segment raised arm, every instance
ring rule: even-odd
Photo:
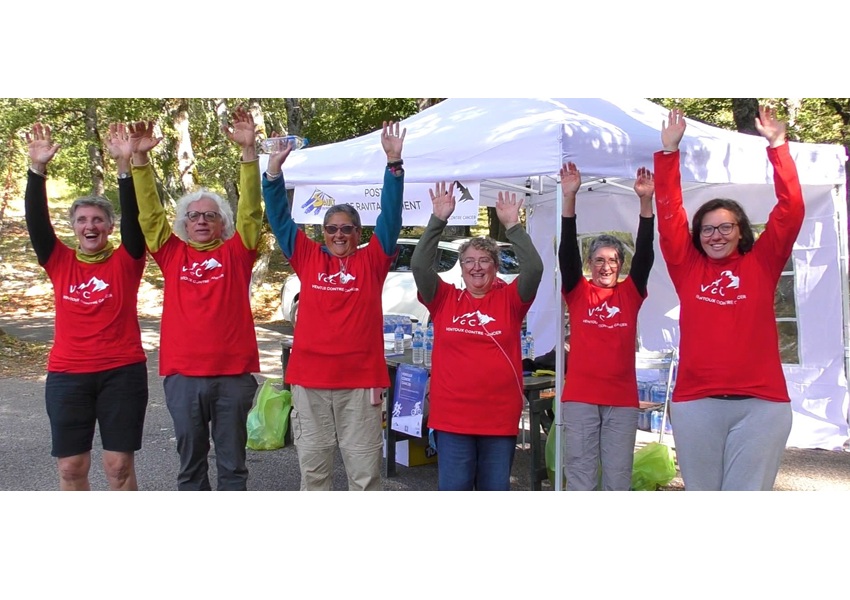
[[[761,106],[755,124],[758,131],[769,142],[768,157],[774,168],[774,182],[777,199],[777,203],[770,214],[764,231],[755,244],[754,250],[761,253],[766,248],[774,258],[774,268],[780,272],[792,250],[795,241],[801,228],[805,213],[804,201],[796,167],[790,153],[786,137],[786,124],[776,119],[775,111],[769,107]]]
[[[399,123],[384,122],[381,137],[381,142],[387,158],[387,167],[385,171],[381,197],[381,211],[376,222],[375,232],[384,251],[388,255],[394,254],[402,223],[404,176],[402,152],[406,129],[399,131]]]
[[[562,192],[562,219],[561,238],[559,246],[559,264],[562,280],[562,293],[567,294],[574,289],[582,275],[581,259],[577,236],[576,214],[575,210],[577,193],[581,184],[581,173],[574,163],[569,162],[562,165],[560,173]]]
[[[282,166],[292,150],[292,144],[290,141],[281,151],[270,154],[267,169],[262,181],[262,192],[270,225],[284,256],[288,259],[291,258],[294,250],[297,226],[291,216],[291,210],[287,194],[282,170]],[[279,136],[275,131],[271,137]]]
[[[49,163],[54,157],[60,146],[52,142],[50,126],[35,123],[30,132],[26,133],[30,163],[25,194],[25,218],[30,239],[40,265],[44,266],[48,261],[57,241],[48,210],[46,187],[46,170]]]
[[[639,227],[637,235],[635,253],[633,257],[630,272],[630,276],[641,296],[645,298],[648,279],[654,260],[654,220],[652,208],[652,204],[655,186],[653,173],[648,169],[642,167],[637,170],[634,190],[640,202]]]
[[[524,202],[523,198],[517,201],[515,193],[499,192],[495,208],[498,217],[505,229],[507,239],[513,244],[520,266],[520,273],[516,281],[519,296],[523,302],[531,302],[536,295],[543,274],[544,266],[541,258],[528,234],[519,222],[519,211]]]
[[[149,157],[149,152],[162,140],[155,133],[153,121],[140,121],[129,125],[131,147],[133,152],[132,159],[132,177],[139,210],[139,223],[149,251],[154,254],[164,245],[171,235],[172,231],[158,193],[152,167]]]
[[[144,258],[145,252],[145,239],[139,223],[139,210],[132,178],[126,176],[131,174],[131,160],[133,152],[129,131],[125,123],[111,123],[108,129],[108,133],[105,139],[107,150],[115,161],[118,172],[119,201],[121,210],[121,216],[120,231],[122,243],[130,256],[136,259]]]
[[[252,114],[240,105],[233,113],[231,123],[225,125],[222,129],[225,135],[233,142],[240,146],[242,153],[240,169],[240,197],[237,208],[236,228],[246,248],[250,250],[256,250],[259,243],[262,224],[262,202],[261,198],[259,164],[256,146],[256,126]]]
[[[667,121],[663,123],[661,137],[663,150],[654,154],[654,173],[656,204],[660,248],[667,264],[673,266],[682,264],[691,251],[696,252],[692,245],[688,220],[683,204],[681,181],[679,144],[684,135],[686,124],[683,112],[677,108],[669,112]]]
[[[454,198],[454,183],[447,185],[444,181],[435,185],[429,192],[432,204],[432,215],[427,226],[418,243],[411,258],[411,268],[418,292],[425,304],[430,303],[435,296],[439,281],[439,276],[434,268],[440,237],[456,207],[456,202]]]

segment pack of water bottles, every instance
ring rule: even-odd
[[[411,319],[404,315],[384,315],[384,346],[385,354],[390,355],[403,354],[405,350],[411,347],[413,335],[413,323]]]

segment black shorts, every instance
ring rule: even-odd
[[[146,361],[100,372],[80,374],[48,372],[45,392],[47,413],[51,424],[52,442],[51,455],[58,458],[74,456],[91,451],[96,422],[99,428],[103,449],[109,451],[131,453],[141,449],[144,422],[148,398],[148,377]]]

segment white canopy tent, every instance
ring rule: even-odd
[[[557,259],[561,206],[557,174],[563,161],[573,161],[580,167],[585,184],[577,199],[578,231],[587,234],[611,230],[637,232],[638,204],[632,188],[637,167],[653,167],[653,153],[660,148],[660,130],[668,110],[643,99],[449,99],[401,122],[407,130],[404,148],[405,172],[405,225],[424,225],[430,213],[428,187],[438,181],[461,181],[482,204],[492,205],[498,190],[527,191],[528,229],[546,265],[546,274],[528,318],[538,355],[557,347],[561,364],[563,345],[556,342],[563,320]],[[806,199],[806,219],[792,255],[799,363],[784,366],[795,417],[788,446],[837,449],[848,443],[848,371],[850,327],[847,252],[847,221],[844,147],[829,145],[791,144]],[[765,140],[690,121],[681,148],[686,211],[691,215],[702,202],[715,197],[731,197],[742,203],[754,224],[764,223],[775,202],[771,168],[765,154]],[[292,216],[301,223],[320,222],[321,203],[363,200],[364,224],[370,224],[369,210],[379,195],[385,162],[378,131],[356,139],[294,152],[284,166],[287,187],[296,188]],[[652,351],[670,350],[678,344],[678,301],[658,248],[648,286],[649,296],[641,311],[639,322],[642,348]],[[724,331],[724,342],[748,343]],[[303,207],[316,207],[309,216]]]

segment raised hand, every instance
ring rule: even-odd
[[[686,124],[683,111],[679,109],[674,109],[669,112],[667,123],[662,123],[661,139],[664,151],[671,152],[677,151],[680,142],[684,135]]]
[[[112,157],[116,162],[119,172],[128,172],[130,169],[130,163],[133,153],[133,144],[130,138],[130,133],[128,127],[123,123],[111,123],[108,128],[108,133],[105,139],[105,143],[108,151]]]
[[[268,160],[267,173],[270,175],[276,176],[281,171],[282,165],[291,152],[293,145],[292,141],[289,141],[281,151],[271,153]],[[271,138],[281,137],[279,133],[275,132],[272,132]]]
[[[403,144],[406,133],[406,128],[399,133],[399,123],[390,121],[388,122],[384,121],[381,137],[382,146],[386,154],[388,162],[394,162],[401,159]]]
[[[500,221],[504,226],[506,230],[519,223],[519,211],[525,201],[522,197],[518,202],[515,193],[503,192],[499,191],[497,202],[495,206],[497,215]]]
[[[447,222],[454,211],[456,206],[456,201],[454,197],[454,183],[450,184],[447,189],[446,182],[441,182],[436,184],[434,189],[430,189],[429,191],[433,207],[433,214],[438,218]]]
[[[641,167],[637,170],[635,179],[634,190],[639,198],[643,199],[647,198],[651,200],[654,194],[655,188],[654,176],[651,170],[644,167]]]
[[[759,115],[755,120],[755,126],[758,132],[769,141],[770,147],[775,148],[784,144],[786,140],[786,123],[776,119],[776,110],[766,106],[759,106]]]
[[[48,125],[44,125],[40,123],[35,123],[30,131],[25,135],[28,146],[28,150],[32,169],[37,172],[43,174],[45,173],[47,164],[51,161],[61,145],[52,143],[51,133],[51,129]]]
[[[139,121],[128,125],[131,147],[134,154],[134,161],[138,166],[147,163],[147,155],[152,149],[158,145],[162,138],[157,136],[155,132],[155,126],[153,121]],[[143,162],[137,159],[143,156]]]
[[[567,217],[571,217],[575,216],[575,210],[576,196],[581,184],[581,175],[579,170],[573,162],[569,162],[563,164],[560,170],[563,204],[562,202],[562,216]]]
[[[644,167],[639,167],[636,172],[634,190],[640,201],[640,217],[649,218],[653,216],[653,207],[652,202],[655,190],[654,174],[648,169]]]
[[[244,149],[250,147],[255,147],[256,139],[256,128],[253,115],[242,106],[239,106],[233,113],[231,123],[225,124],[222,128],[223,133],[232,141]]]

